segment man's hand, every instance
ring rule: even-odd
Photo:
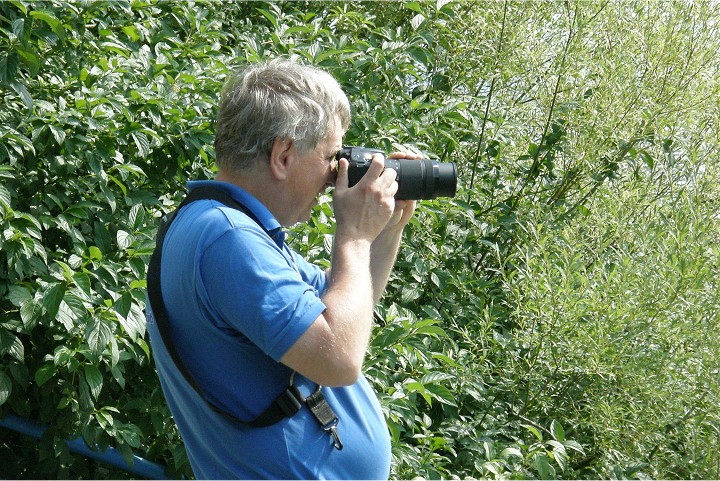
[[[372,274],[373,266],[371,250],[395,212],[395,194],[398,188],[395,170],[384,168],[384,157],[376,153],[368,170],[356,185],[350,188],[348,178],[348,160],[340,159],[333,197],[336,222],[336,231],[327,287],[322,298],[326,309],[286,353],[280,361],[317,383],[330,386],[351,385],[359,377],[370,337],[375,296]]]
[[[404,227],[410,220],[417,206],[417,201],[413,200],[396,200],[393,215],[385,227],[388,229],[398,229],[402,230]],[[388,158],[397,159],[408,159],[419,160],[423,158],[422,155],[416,154],[409,152],[396,152],[389,155]]]
[[[395,181],[397,174],[393,169],[384,169],[384,157],[380,154],[375,154],[367,171],[357,184],[350,188],[348,177],[348,162],[345,158],[339,160],[338,174],[333,195],[334,208],[337,225],[336,237],[347,237],[352,239],[372,241],[382,232],[394,216],[398,217],[393,223],[398,223],[403,216],[401,211],[397,211],[394,196],[397,191],[398,185]]]
[[[395,170],[384,168],[384,157],[376,153],[368,170],[356,185],[348,187],[348,160],[340,159],[337,179],[333,196],[337,225],[328,285],[323,297],[326,309],[282,358],[280,361],[318,383],[330,386],[348,385],[354,383],[360,374],[372,327],[373,307],[383,293],[399,247],[403,229],[410,219],[416,207],[416,201],[393,199],[398,187]],[[392,158],[419,159],[419,155],[404,152],[391,154]]]

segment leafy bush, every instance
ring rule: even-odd
[[[182,171],[209,172],[207,150],[211,141],[210,122],[217,83],[210,83],[203,73],[207,56],[198,61],[189,56],[181,27],[192,30],[190,10],[163,5],[130,10],[126,4],[29,4],[3,3],[4,64],[1,157],[3,163],[1,260],[6,272],[0,279],[3,316],[0,333],[3,358],[1,402],[18,414],[52,425],[40,449],[45,462],[35,467],[28,462],[28,475],[52,476],[58,465],[72,464],[61,440],[82,434],[89,446],[115,445],[130,459],[131,449],[144,446],[149,456],[176,460],[174,467],[183,470],[186,462],[174,429],[149,360],[144,314],[146,263],[154,245],[154,213],[162,211],[167,191],[177,197],[182,192]],[[188,25],[175,24],[181,17]]]
[[[186,179],[213,177],[213,122],[217,91],[229,69],[239,63],[283,55],[328,68],[348,92],[354,111],[346,143],[416,148],[437,159],[458,162],[461,183],[458,197],[423,203],[408,229],[385,297],[375,312],[377,324],[365,370],[377,390],[392,434],[395,478],[674,478],[717,477],[718,342],[707,334],[717,324],[718,212],[717,130],[718,38],[711,33],[718,16],[710,4],[543,3],[367,2],[258,3],[70,2],[0,2],[0,85],[4,106],[0,114],[0,416],[10,412],[50,425],[40,445],[15,435],[0,438],[0,458],[17,457],[12,477],[123,477],[69,455],[62,440],[82,435],[89,445],[116,446],[129,459],[132,451],[168,466],[172,476],[191,475],[180,439],[161,394],[144,334],[145,275],[157,218],[181,199]],[[324,197],[309,224],[291,229],[292,246],[322,265],[329,262],[333,228],[331,199]]]

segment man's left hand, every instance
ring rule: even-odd
[[[417,200],[400,200],[396,199],[394,213],[386,225],[386,229],[402,229],[410,220],[416,208],[417,204]],[[423,158],[422,155],[409,152],[396,152],[389,155],[388,158],[395,159],[408,159],[419,160]]]

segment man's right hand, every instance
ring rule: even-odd
[[[340,159],[337,179],[333,196],[336,221],[336,229],[331,265],[328,275],[328,285],[322,299],[327,308],[286,353],[280,361],[319,384],[330,386],[348,385],[354,383],[360,375],[371,332],[374,298],[371,270],[371,250],[373,241],[379,236],[393,216],[395,209],[394,195],[397,191],[396,172],[392,169],[384,169],[384,158],[382,154],[375,154],[368,170],[354,187],[348,187],[348,160]]]
[[[337,224],[336,231],[336,240],[365,240],[372,242],[383,230],[392,216],[395,209],[395,201],[394,196],[399,186],[395,180],[397,175],[396,170],[384,168],[384,156],[380,154],[374,154],[370,166],[365,174],[355,186],[349,188],[348,172],[349,162],[345,159],[339,159],[338,175],[333,196],[334,210]]]

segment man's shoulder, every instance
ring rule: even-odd
[[[252,195],[239,186],[226,182],[207,180],[209,181],[193,181],[188,183],[188,191],[192,192],[198,189],[203,189],[213,191],[218,191],[228,196],[232,205],[225,205],[230,209],[236,209],[241,211],[268,232],[275,232],[281,228],[279,223],[265,205]]]
[[[178,211],[166,236],[164,246],[164,251],[178,255],[184,258],[192,257],[209,249],[217,247],[225,250],[229,243],[237,248],[245,247],[250,250],[272,242],[265,231],[244,212],[226,206],[219,202],[212,200],[198,200],[188,204]]]

